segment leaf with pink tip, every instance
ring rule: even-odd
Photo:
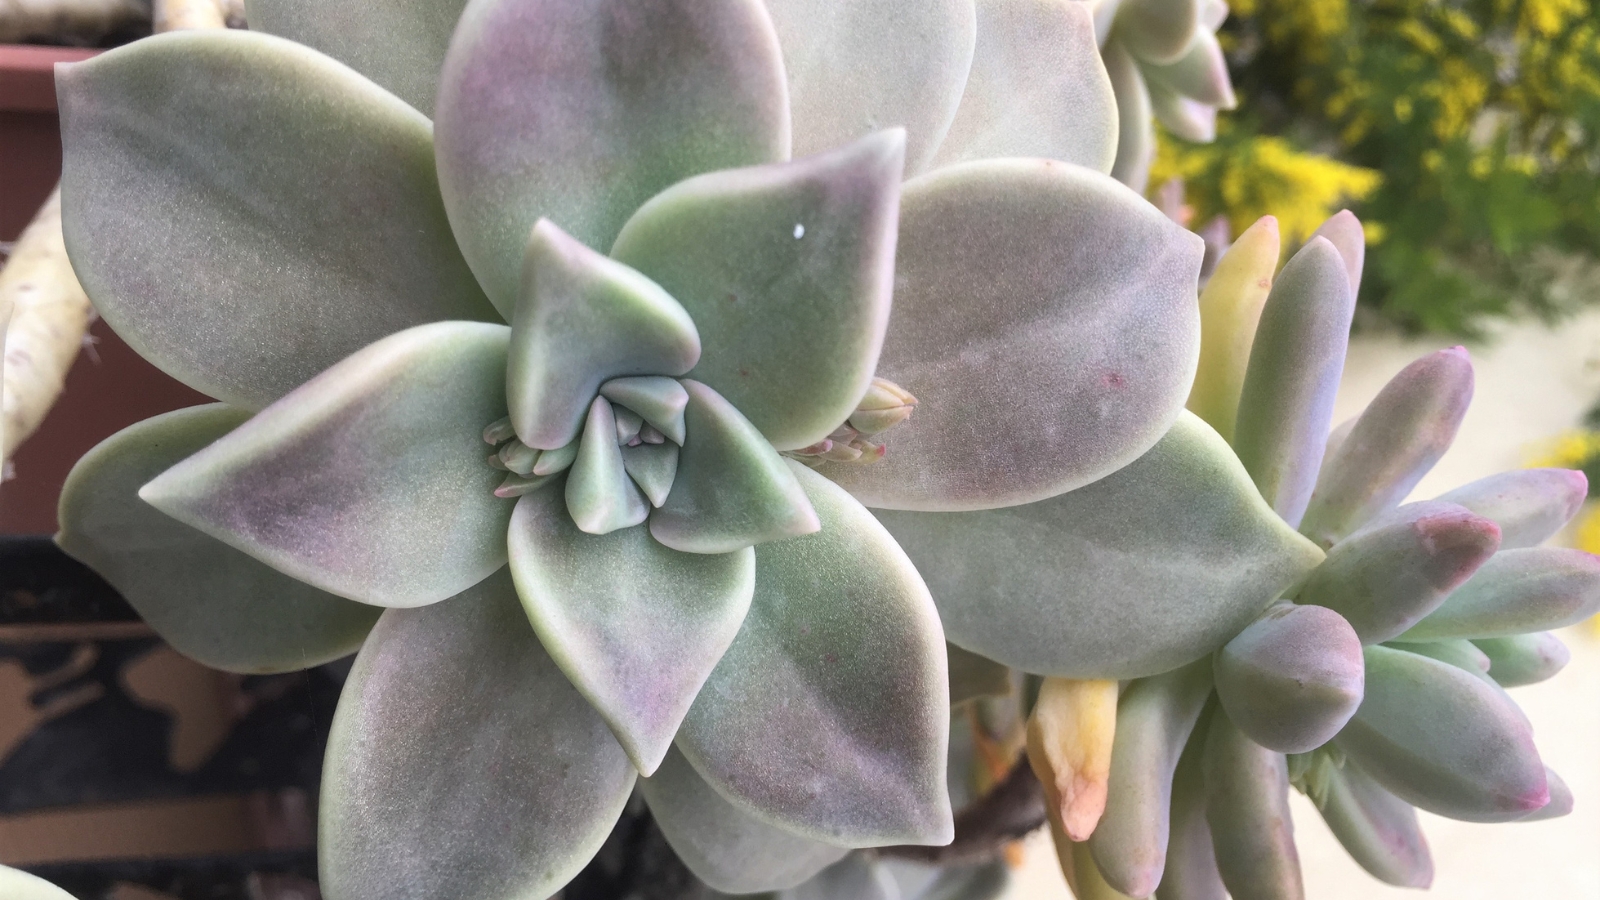
[[[321,794],[318,840],[324,896],[353,900],[440,898],[467,900],[548,897],[576,875],[601,847],[631,795],[637,774],[605,723],[541,647],[518,604],[511,577],[504,570],[458,596],[427,608],[390,610],[380,620],[349,675],[330,731]]]
[[[766,0],[782,49],[793,118],[794,156],[801,157],[831,150],[880,129],[899,126],[907,130],[906,169],[911,175],[924,171],[945,134],[961,100],[973,58],[976,24],[973,0]]]
[[[1371,778],[1353,761],[1347,759],[1343,767],[1328,766],[1326,792],[1318,804],[1318,809],[1334,836],[1356,862],[1376,879],[1400,887],[1427,888],[1432,884],[1434,866],[1425,836],[1421,830],[1415,808],[1391,794]]]
[[[1493,475],[1449,492],[1439,497],[1440,501],[1454,503],[1492,520],[1502,529],[1502,550],[1522,549],[1536,546],[1555,534],[1579,512],[1588,495],[1588,481],[1583,472],[1563,469],[1519,469]]]
[[[355,652],[379,615],[380,610],[328,594],[282,573],[219,540],[167,516],[138,497],[139,488],[160,473],[244,424],[251,414],[219,403],[171,412],[130,426],[95,447],[75,465],[62,490],[57,545],[107,580],[164,639],[181,652],[213,668],[242,673],[294,672]]]
[[[795,462],[790,466],[822,520],[818,533],[758,545],[755,595],[742,630],[702,690],[678,735],[677,746],[715,790],[756,817],[818,841],[856,847],[906,843],[940,845],[951,840],[953,829],[945,770],[950,719],[944,643],[936,611],[915,568],[873,516],[840,488]]]
[[[1423,357],[1399,372],[1367,407],[1334,452],[1327,453],[1299,530],[1326,549],[1374,517],[1398,505],[1448,450],[1471,401],[1474,384],[1473,368],[1464,348],[1456,347]]]
[[[760,0],[665,0],[643,4],[626,0],[473,0],[462,15],[443,66],[435,120],[439,178],[451,224],[469,263],[493,302],[508,315],[515,299],[524,242],[535,221],[547,217],[590,248],[607,249],[628,217],[653,195],[684,179],[707,172],[786,159],[789,155],[790,125],[782,58],[771,22]]]
[[[1232,638],[1323,559],[1322,552],[1272,514],[1223,440],[1194,415],[1185,412],[1162,441],[1138,461],[1094,484],[1041,502],[995,510],[959,513],[880,511],[876,514],[913,559],[932,590],[950,641],[1024,671],[1073,678],[1129,678],[1157,674],[1202,657]]]
[[[1600,612],[1600,557],[1572,548],[1529,548],[1499,553],[1433,611],[1400,636],[1406,641],[1425,641],[1455,638],[1480,639],[1553,629],[1573,624]]]
[[[935,168],[990,157],[1041,157],[1070,162],[1108,174],[1115,158],[1117,130],[1116,101],[1095,39],[1092,15],[1086,4],[1069,0],[985,0],[977,5],[977,40],[971,71],[956,114],[934,162]]]
[[[430,126],[423,116],[336,61],[286,40],[244,31],[191,31],[154,36],[59,71],[64,146],[63,229],[74,269],[102,316],[139,353],[191,387],[240,407],[258,410],[324,369],[375,340],[412,326],[447,319],[499,321],[457,249],[439,196]]]
[[[1364,662],[1361,642],[1349,623],[1332,610],[1317,606],[1284,604],[1274,607],[1222,647],[1214,657],[1214,672],[1220,701],[1234,725],[1255,743],[1280,753],[1306,753],[1324,744],[1344,726],[1361,702],[1364,678]]]
[[[161,511],[291,576],[339,596],[382,606],[420,606],[444,600],[483,579],[506,563],[505,532],[514,504],[493,494],[505,475],[485,464],[482,429],[505,413],[504,375],[509,327],[482,323],[444,322],[410,329],[373,344],[322,373],[214,443],[162,473],[140,490],[140,497]]]
[[[881,435],[887,455],[872,465],[829,464],[821,470],[871,507],[940,511],[989,509],[1033,502],[1091,483],[1130,463],[1158,441],[1182,409],[1195,369],[1200,333],[1194,290],[1203,243],[1124,187],[1087,169],[1044,160],[989,160],[945,168],[907,183],[902,201],[894,312],[877,373],[914,394],[921,401],[911,418]]]

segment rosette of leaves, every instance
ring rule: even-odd
[[[1154,121],[1185,140],[1201,143],[1215,141],[1217,111],[1235,109],[1236,101],[1225,57],[1215,34],[1229,14],[1225,0],[1083,0],[1091,9],[1104,63],[1115,92],[1120,128],[1113,176],[1143,193],[1156,149]]]
[[[1572,795],[1539,758],[1527,719],[1504,689],[1549,678],[1567,661],[1565,649],[1550,632],[1600,611],[1600,559],[1578,550],[1539,547],[1577,512],[1588,488],[1582,473],[1556,469],[1510,470],[1423,502],[1401,503],[1451,444],[1473,393],[1472,366],[1459,346],[1426,356],[1400,372],[1358,417],[1329,432],[1363,252],[1358,221],[1341,212],[1272,279],[1279,249],[1272,221],[1259,222],[1223,257],[1201,300],[1208,342],[1190,406],[1224,432],[1275,513],[1328,553],[1324,562],[1207,660],[1127,684],[1046,679],[1030,722],[1030,754],[1050,793],[1058,847],[1081,898],[1304,897],[1287,800],[1291,784],[1308,795],[1351,856],[1378,879],[1400,886],[1427,887],[1434,869],[1414,810],[1475,822],[1530,821],[1570,812]]]
[[[592,857],[636,785],[679,856],[714,888],[741,893],[798,885],[858,847],[948,841],[946,665],[939,621],[923,579],[867,506],[898,508],[901,520],[1038,503],[1105,479],[1176,429],[1186,453],[1208,455],[1213,438],[1182,412],[1200,343],[1194,292],[1202,245],[1106,174],[1115,153],[1114,104],[1086,8],[1066,0],[810,3],[793,0],[475,0],[467,5],[259,0],[249,10],[256,31],[159,35],[62,71],[65,232],[75,268],[104,318],[146,359],[221,402],[152,419],[116,435],[79,462],[62,497],[60,544],[109,579],[176,648],[233,671],[282,671],[333,659],[360,647],[330,738],[321,807],[322,892],[331,898],[548,896]],[[1232,519],[1234,504],[1203,541],[1274,559],[1293,536]],[[1192,623],[1131,652],[1137,670],[1210,651],[1213,629]],[[1291,562],[1223,579],[1272,597],[1302,567]],[[1157,634],[1162,606],[1115,614],[1151,617],[1137,633]]]

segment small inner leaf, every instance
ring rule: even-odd
[[[676,379],[660,376],[639,376],[612,379],[601,385],[599,393],[615,403],[636,412],[649,424],[675,443],[682,445],[685,439],[684,411],[688,401],[688,393]]]
[[[621,448],[621,454],[624,468],[643,491],[653,507],[660,507],[669,495],[675,478],[680,453],[678,445],[667,443],[656,444],[642,443],[635,446]]]
[[[649,278],[584,246],[548,220],[540,220],[533,230],[527,246],[524,271],[514,319],[507,376],[507,399],[517,434],[529,446],[552,450],[568,444],[577,434],[585,410],[603,382],[622,375],[682,375],[700,359],[700,339],[694,323],[681,305]]]
[[[649,514],[649,506],[625,471],[621,450],[616,441],[616,424],[611,406],[604,398],[596,397],[592,402],[575,461],[565,486],[565,498],[572,517],[580,529],[591,534],[600,535],[642,523]]]

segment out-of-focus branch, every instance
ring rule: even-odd
[[[82,46],[94,46],[107,36],[120,31],[134,31],[151,20],[151,0],[0,0],[0,43],[20,43],[28,41],[44,41]]]
[[[953,842],[942,847],[901,846],[883,848],[877,852],[883,855],[931,864],[972,864],[989,862],[999,857],[1008,845],[1042,827],[1047,819],[1043,789],[1025,756],[1018,759],[1004,780],[986,795],[957,814],[955,821],[955,836]]]

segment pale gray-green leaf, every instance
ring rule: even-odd
[[[1325,237],[1338,251],[1344,263],[1352,295],[1358,294],[1363,275],[1365,254],[1365,231],[1359,219],[1350,210],[1342,210],[1332,216],[1319,227],[1312,237]]]
[[[525,263],[513,321],[506,390],[512,422],[521,441],[535,448],[560,449],[576,437],[585,415],[602,384],[618,376],[685,375],[701,357],[701,342],[694,321],[675,299],[649,278],[579,243],[546,218],[535,224],[526,248]]]
[[[180,410],[140,422],[112,436],[85,455],[74,467],[61,492],[59,546],[107,580],[166,641],[181,652],[213,668],[248,673],[293,671],[317,665],[355,652],[381,610],[333,596],[287,576],[212,537],[170,518],[139,498],[138,489],[158,474],[247,421],[250,413],[218,404]]]
[[[684,417],[688,399],[688,393],[676,379],[657,376],[616,378],[601,385],[600,393],[615,403],[635,411],[649,424],[661,431],[665,437],[680,445],[686,438]]]
[[[1193,33],[1200,23],[1200,0],[1122,0],[1116,11],[1113,39],[1119,40],[1141,61],[1158,64],[1169,64],[1177,61],[1188,47]]]
[[[1391,794],[1373,780],[1353,761],[1347,760],[1342,767],[1328,767],[1326,793],[1319,806],[1320,813],[1337,840],[1357,863],[1376,879],[1400,887],[1427,888],[1433,882],[1434,866],[1426,839],[1419,825],[1415,808]]]
[[[1490,660],[1488,675],[1502,686],[1509,688],[1542,682],[1560,672],[1570,660],[1571,652],[1557,636],[1549,632],[1535,632],[1504,637],[1480,639],[1473,642]]]
[[[1495,522],[1501,528],[1501,548],[1506,551],[1536,546],[1555,534],[1580,511],[1588,492],[1588,479],[1581,471],[1545,468],[1511,470],[1476,481],[1440,496],[1439,501],[1455,503]]]
[[[1261,747],[1239,730],[1227,715],[1215,714],[1210,719],[1203,755],[1207,820],[1213,838],[1215,858],[1223,882],[1233,897],[1256,900],[1303,900],[1305,894],[1288,801],[1287,763],[1283,754]]]
[[[1200,419],[1185,411],[1164,440],[1137,462],[1090,486],[1030,505],[970,513],[878,512],[878,516],[918,566],[938,602],[948,637],[955,643],[1024,671],[1075,678],[1129,678],[1157,674],[1196,659],[1224,644],[1323,559],[1320,550],[1286,526],[1264,503],[1224,441]]]
[[[1177,61],[1168,65],[1147,64],[1141,68],[1148,83],[1158,83],[1183,96],[1212,107],[1231,109],[1237,104],[1228,72],[1226,59],[1214,33],[1204,28],[1197,28],[1193,33],[1189,47]]]
[[[1289,524],[1298,526],[1316,484],[1331,423],[1334,400],[1343,370],[1354,303],[1342,257],[1327,239],[1315,238],[1293,256],[1276,278],[1261,314],[1246,373],[1232,444],[1265,498]]]
[[[250,29],[284,37],[319,50],[353,67],[427,116],[432,114],[439,74],[452,32],[467,0],[245,0],[246,13]]]
[[[411,326],[446,319],[499,320],[456,248],[439,194],[428,120],[333,59],[282,39],[243,31],[191,31],[154,36],[60,71],[59,86],[64,137],[63,228],[74,269],[102,316],[139,353],[190,387],[238,406],[257,410],[341,359],[380,338]]]
[[[957,111],[973,58],[976,24],[973,0],[766,0],[783,52],[793,119],[795,156],[805,156],[833,149],[879,129],[898,126],[907,129],[906,171],[915,175],[927,166]]]
[[[873,859],[864,854],[854,853],[822,871],[818,876],[792,889],[780,892],[776,900],[902,900],[898,886],[889,872]]]
[[[1040,157],[1067,161],[1108,174],[1115,159],[1118,128],[1115,97],[1095,39],[1092,16],[1086,4],[1072,0],[984,0],[978,4],[978,32],[971,72],[954,120],[934,162],[935,167],[990,157]]]
[[[1013,689],[1011,670],[1003,664],[966,650],[956,645],[947,643],[946,648],[950,682],[950,697],[952,705],[983,697],[1002,697],[1011,693]]]
[[[625,470],[653,506],[660,507],[669,495],[675,477],[680,451],[678,446],[670,443],[654,444],[641,443],[635,446],[623,447],[620,452]]]
[[[947,843],[954,834],[945,775],[950,720],[944,647],[936,611],[915,568],[884,529],[844,491],[797,463],[788,463],[822,519],[819,533],[757,546],[756,593],[742,631],[707,682],[679,733],[678,746],[715,789],[759,818],[821,841],[852,846]]]
[[[1149,172],[1156,148],[1152,101],[1147,84],[1134,58],[1120,42],[1112,41],[1103,45],[1102,58],[1117,99],[1118,125],[1117,154],[1110,175],[1142,195],[1148,186]]]
[[[877,373],[914,394],[921,401],[911,418],[881,435],[888,454],[874,465],[827,465],[821,470],[873,507],[948,511],[1005,507],[1044,499],[1098,480],[1131,462],[1159,441],[1183,407],[1198,359],[1199,318],[1195,289],[1203,243],[1121,185],[1094,171],[1046,160],[990,160],[941,169],[907,184],[902,205],[894,313]]]
[[[221,439],[163,473],[141,489],[140,496],[156,508],[300,580],[340,596],[382,606],[418,606],[443,600],[482,580],[506,562],[504,535],[513,503],[493,496],[504,475],[485,463],[481,430],[504,413],[504,376],[509,329],[503,325],[445,321],[410,329],[372,344],[303,385]]]
[[[341,900],[521,900],[548,897],[579,872],[604,842],[632,792],[637,773],[603,721],[541,647],[517,601],[510,575],[503,571],[449,601],[422,609],[389,611],[376,626],[350,674],[330,731],[322,785],[318,839],[322,893]]]
[[[1174,775],[1171,793],[1168,842],[1164,868],[1156,896],[1160,900],[1227,900],[1227,892],[1218,869],[1211,830],[1206,817],[1206,788],[1203,769],[1206,719],[1201,718],[1183,751]]]
[[[1400,636],[1406,641],[1423,641],[1453,638],[1489,638],[1565,627],[1600,612],[1600,557],[1573,548],[1530,548],[1499,553],[1477,570],[1476,574],[1427,616]]]
[[[1273,608],[1218,650],[1213,662],[1219,700],[1234,724],[1254,742],[1279,753],[1306,753],[1329,741],[1352,716],[1362,700],[1364,663],[1360,639],[1346,620],[1325,607],[1285,604]]]
[[[607,249],[628,217],[649,198],[683,179],[706,172],[787,159],[790,145],[790,122],[781,51],[762,0],[662,0],[645,4],[624,0],[471,0],[462,15],[443,66],[435,118],[440,182],[450,219],[468,261],[496,305],[508,313],[515,297],[523,246],[530,228],[541,217],[549,218],[590,248]]]
[[[725,396],[780,450],[798,449],[819,442],[848,418],[871,383],[888,319],[894,285],[896,232],[906,133],[896,128],[870,135],[844,147],[789,163],[713,173],[679,183],[650,200],[625,224],[610,253],[655,280],[682,303],[699,327],[705,350],[692,375]]]
[[[670,751],[654,775],[638,783],[653,816],[681,861],[702,881],[716,890],[737,894],[792,888],[846,856],[848,849],[807,839],[758,819],[719,795],[677,750]]]
[[[627,473],[616,437],[616,424],[611,405],[602,397],[595,397],[590,407],[577,454],[564,488],[565,501],[571,517],[579,529],[592,535],[602,535],[640,524],[649,516],[651,506]]]
[[[1543,765],[1533,745],[1530,725],[1510,699],[1501,689],[1453,665],[1385,646],[1368,646],[1366,695],[1356,715],[1336,739],[1336,744],[1387,790],[1409,803],[1437,814],[1466,821],[1490,822],[1515,820],[1546,805],[1550,797]]]
[[[544,490],[519,500],[509,531],[510,567],[524,608],[550,655],[606,720],[638,769],[647,776],[659,765],[700,688],[735,637],[746,614],[755,585],[755,556],[751,547],[725,555],[683,554],[661,545],[642,527],[624,528],[602,536],[583,532],[573,523],[559,494]]]
[[[772,540],[813,533],[820,527],[817,516],[790,468],[749,421],[723,397],[700,381],[683,380],[690,397],[686,412],[686,436],[671,490],[665,503],[650,518],[650,530],[657,540],[675,549],[692,553],[722,553]]]

